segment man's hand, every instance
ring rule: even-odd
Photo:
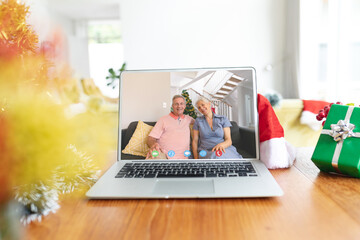
[[[146,157],[146,159],[151,159],[149,158],[153,159],[154,158],[152,154],[152,152],[156,150],[157,151],[160,153],[161,152],[163,152],[161,148],[160,147],[160,146],[157,142],[155,143],[150,147]]]
[[[157,139],[154,138],[150,136],[148,136],[147,143],[148,147],[149,145],[149,150],[147,154],[146,159],[153,159],[152,151],[153,152],[155,150],[159,152],[160,152],[160,146],[157,142]]]

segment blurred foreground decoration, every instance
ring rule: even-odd
[[[68,115],[72,104],[80,101],[76,80],[71,77],[71,71],[62,65],[62,69],[56,69],[57,64],[47,57],[46,51],[38,47],[38,40],[37,36],[26,22],[26,17],[29,13],[29,8],[15,0],[1,0],[0,5],[0,166],[0,226],[0,237],[6,238],[8,228],[4,225],[6,208],[14,198],[22,207],[21,218],[22,223],[28,223],[34,220],[40,220],[44,216],[57,210],[61,199],[66,197],[65,193],[76,193],[83,197],[85,191],[92,185],[99,175],[99,170],[104,162],[101,161],[114,146],[113,135],[109,117],[97,111],[85,111],[80,114],[76,112]]]
[[[35,53],[37,47],[38,41],[38,37],[31,28],[26,22],[26,18],[29,13],[29,7],[24,4],[20,4],[15,0],[2,0],[0,6],[0,55],[6,55],[9,57],[15,56],[16,57],[23,56],[29,54]]]

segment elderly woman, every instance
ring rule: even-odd
[[[193,129],[193,133],[192,148],[195,160],[199,158],[212,159],[238,159],[243,157],[238,153],[236,149],[232,144],[230,129],[231,125],[232,126],[230,122],[225,116],[214,114],[211,109],[211,103],[206,99],[201,98],[196,102],[196,106],[203,116],[197,118],[194,124]]]

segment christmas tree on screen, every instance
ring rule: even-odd
[[[197,118],[197,116],[195,112],[195,109],[192,103],[192,101],[189,96],[189,94],[187,90],[183,90],[182,92],[182,96],[185,97],[186,101],[186,107],[184,113],[186,115],[188,115],[195,119]]]

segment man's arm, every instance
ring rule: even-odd
[[[154,147],[154,149],[159,151],[160,150],[160,146],[157,142],[157,139],[153,137],[149,136],[148,135],[147,144],[150,149],[153,149]]]
[[[192,150],[194,158],[194,159],[198,159],[198,143],[199,131],[197,130],[192,130],[193,134],[192,143]]]
[[[147,141],[148,142],[146,142],[149,148],[149,150],[146,159],[150,159],[149,158],[153,159],[152,152],[155,150],[159,152],[159,154],[162,150],[159,143],[158,142],[158,138],[159,140],[161,136],[163,131],[163,120],[164,119],[160,118],[155,125],[148,136]],[[152,137],[153,136],[155,137]]]
[[[148,136],[147,143],[147,144],[149,148],[149,150],[146,158],[148,159],[149,158],[153,158],[152,153],[155,150],[159,152],[160,154],[161,150],[159,143],[158,144],[157,139],[150,136]]]

